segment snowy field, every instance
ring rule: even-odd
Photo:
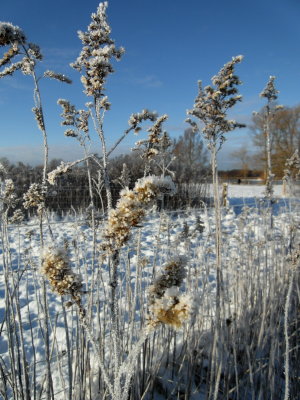
[[[120,258],[119,287],[120,328],[123,333],[122,349],[125,355],[138,337],[147,317],[148,294],[147,289],[168,259],[179,255],[187,258],[186,276],[183,291],[188,294],[193,304],[194,313],[183,329],[176,331],[170,328],[161,328],[144,351],[133,386],[132,399],[171,399],[175,398],[204,399],[209,386],[207,375],[213,349],[212,337],[209,333],[213,328],[216,287],[214,219],[213,210],[203,208],[176,212],[158,213],[154,210],[148,214],[141,228],[136,228],[128,245],[122,250]],[[41,251],[38,221],[34,219],[20,226],[9,226],[8,231],[2,230],[2,263],[0,288],[0,330],[1,381],[0,392],[5,399],[21,399],[26,387],[34,399],[48,399],[47,386],[55,399],[88,399],[99,400],[107,397],[99,383],[101,379],[94,355],[78,322],[76,308],[64,305],[67,300],[51,292],[47,283],[45,293],[43,277],[40,273]],[[257,340],[263,356],[265,351],[273,351],[272,345],[267,342],[267,308],[269,300],[281,308],[285,297],[280,302],[277,295],[281,285],[288,280],[287,255],[299,240],[300,213],[298,201],[282,198],[282,186],[275,186],[275,196],[279,199],[271,230],[269,212],[261,203],[264,186],[228,185],[229,207],[222,209],[222,257],[225,298],[223,320],[232,321],[246,318],[245,308],[258,307],[254,311],[249,308],[249,321],[251,312],[264,313],[260,328],[260,337],[251,340]],[[105,365],[109,371],[111,347],[109,332],[109,305],[110,279],[106,261],[101,259],[99,251],[102,228],[100,223],[94,238],[92,230],[82,216],[75,216],[71,214],[63,220],[50,219],[51,233],[45,228],[44,245],[63,247],[68,251],[74,270],[82,276],[85,290],[84,301],[94,333],[100,344]],[[239,398],[236,394],[236,368],[242,369],[257,368],[253,343],[247,344],[248,363],[244,366],[245,359],[238,361],[238,350],[242,345],[234,342],[235,365],[224,370],[231,377],[226,383],[232,390],[232,398],[251,399],[271,376],[273,393],[278,389],[275,379],[277,375],[263,372],[260,383],[250,376],[250,382],[238,388]],[[182,385],[187,397],[174,397]],[[18,385],[19,394],[11,390],[12,382]],[[269,364],[275,368],[276,360],[272,358]],[[158,377],[153,381],[148,380],[154,373]],[[53,383],[49,384],[49,369]],[[238,324],[234,332],[238,336]],[[243,321],[246,331],[248,322]],[[93,239],[97,245],[93,248]]]

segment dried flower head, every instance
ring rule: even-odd
[[[19,48],[17,46],[13,45],[3,56],[1,60],[0,58],[0,67],[9,63],[12,59],[14,57],[19,53]]]
[[[48,77],[52,79],[55,79],[62,82],[70,84],[72,83],[72,80],[67,77],[66,76],[62,74],[56,73],[50,70],[48,70],[44,72],[44,77]]]
[[[274,82],[275,80],[275,76],[270,76],[269,80],[266,86],[260,94],[261,97],[264,97],[268,99],[268,101],[274,101],[276,100],[278,96],[276,95],[280,92],[277,90],[276,90]]]
[[[74,164],[74,163],[69,162],[69,163],[60,162],[62,163],[55,169],[49,173],[48,174],[48,179],[47,177],[48,182],[52,185],[55,185],[57,178],[62,175],[69,171],[71,171],[70,170]]]
[[[41,212],[44,207],[45,203],[45,188],[41,185],[36,183],[32,183],[27,192],[23,195],[24,202],[23,205],[25,209],[27,209],[31,207],[37,207],[39,213],[40,212]]]
[[[8,207],[15,207],[16,205],[16,199],[17,197],[15,193],[15,189],[13,181],[11,179],[7,179],[2,183],[1,188],[1,192],[0,197],[2,202]]]
[[[231,61],[224,65],[217,75],[212,78],[212,82],[214,86],[207,86],[203,89],[201,80],[198,83],[199,89],[193,109],[187,111],[188,114],[197,118],[205,124],[202,130],[204,137],[211,143],[216,143],[219,139],[220,147],[225,140],[224,133],[229,132],[239,127],[244,127],[244,125],[236,122],[237,121],[227,119],[227,113],[228,109],[234,106],[237,102],[241,101],[241,96],[237,94],[238,92],[236,85],[242,84],[241,83],[237,75],[234,74],[234,69],[236,64],[241,62],[243,57],[239,56],[233,57]],[[198,130],[197,124],[189,119],[185,120],[190,124],[194,130]]]
[[[32,113],[33,112],[38,126],[41,131],[43,132],[45,131],[45,127],[43,114],[41,108],[39,107],[33,107],[32,109]]]
[[[151,161],[154,157],[158,155],[162,147],[162,143],[165,139],[164,133],[162,130],[162,126],[163,122],[167,120],[168,116],[166,114],[157,118],[154,124],[146,130],[150,133],[149,134],[147,139],[136,142],[136,147],[132,150],[137,150],[141,148],[143,149],[141,157]]]
[[[18,26],[15,26],[8,22],[0,22],[0,46],[4,46],[14,44],[14,43],[23,44],[26,40],[25,34],[23,32]]]
[[[83,110],[77,110],[74,105],[72,105],[68,100],[60,99],[56,102],[63,107],[63,111],[60,116],[64,119],[61,124],[64,126],[71,126],[74,128],[65,130],[65,136],[73,137],[77,137],[81,143],[83,141],[88,137],[89,128],[88,123],[91,112]],[[81,130],[84,134],[83,136],[79,135]]]
[[[87,33],[79,31],[78,35],[84,45],[79,56],[75,62],[70,66],[79,71],[83,71],[84,75],[80,78],[85,88],[85,93],[89,96],[93,96],[100,98],[104,96],[104,86],[107,76],[114,72],[111,62],[112,57],[119,60],[124,52],[122,47],[118,49],[115,46],[114,42],[110,37],[111,29],[107,22],[106,11],[108,4],[108,2],[100,3],[96,13],[91,14],[92,21],[88,27]]]
[[[72,299],[76,301],[80,302],[81,296],[82,282],[81,277],[73,272],[70,266],[70,262],[65,249],[63,248],[58,248],[50,247],[45,249],[42,262],[41,273],[45,275],[49,281],[52,290],[57,293],[61,295],[71,295]]]
[[[163,193],[172,195],[175,191],[175,185],[169,176],[165,177],[148,176],[137,181],[133,190],[123,189],[120,194],[120,198],[118,201],[115,209],[110,210],[108,217],[107,225],[104,231],[105,242],[102,247],[106,251],[111,252],[122,247],[123,245],[129,238],[132,227],[138,226],[145,214],[145,208],[152,204],[154,200],[161,196]]]
[[[42,54],[41,53],[40,47],[36,44],[32,43],[28,43],[28,54],[34,58],[34,59],[38,60],[42,60],[43,58]]]
[[[149,305],[148,326],[153,328],[162,323],[177,328],[182,326],[183,322],[187,320],[191,312],[192,306],[190,297],[180,293],[179,288],[181,286],[186,274],[185,272],[186,258],[182,256],[180,256],[171,260],[164,266],[164,270],[163,272],[148,289],[149,295]]]
[[[131,115],[129,120],[128,123],[132,129],[138,129],[138,125],[144,121],[149,120],[154,122],[157,118],[157,113],[153,112],[148,111],[150,110],[145,109],[140,113],[134,113]]]
[[[9,222],[13,224],[19,224],[23,221],[25,217],[23,212],[20,209],[16,210],[13,214],[11,218],[10,216]]]
[[[4,77],[5,76],[12,75],[16,70],[20,70],[21,69],[23,65],[22,61],[20,61],[15,63],[10,65],[10,66],[6,68],[1,72],[0,73],[0,78]]]

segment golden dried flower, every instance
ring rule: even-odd
[[[61,295],[70,295],[76,301],[80,302],[82,285],[81,277],[73,272],[70,266],[70,264],[65,248],[59,248],[49,247],[44,251],[41,272],[46,276],[49,281],[52,290],[57,293]]]
[[[172,195],[175,191],[175,185],[169,176],[165,177],[148,176],[137,181],[133,190],[126,189],[122,190],[116,208],[109,212],[107,224],[104,234],[106,241],[103,245],[103,249],[110,252],[121,247],[129,238],[132,227],[138,226],[145,214],[145,208],[153,203],[155,199],[160,197],[164,192]]]
[[[180,256],[171,260],[165,265],[163,274],[157,278],[153,284],[148,288],[149,296],[149,306],[148,325],[151,327],[155,327],[162,323],[169,325],[175,328],[181,327],[183,323],[189,316],[191,312],[192,306],[191,300],[189,296],[181,294],[179,290],[185,276],[186,257]]]

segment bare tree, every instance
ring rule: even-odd
[[[296,106],[292,107],[285,107],[277,111],[270,124],[271,140],[270,139],[272,170],[276,177],[280,177],[283,175],[286,161],[293,154],[296,149],[300,150],[300,106]],[[253,142],[258,150],[256,157],[257,162],[261,165],[265,167],[267,158],[266,153],[264,129],[262,116],[264,113],[264,108],[258,113],[252,116],[252,124],[250,128],[252,132]]]
[[[241,166],[242,172],[243,177],[246,178],[249,170],[249,165],[251,158],[249,155],[247,148],[245,146],[241,146],[240,148],[232,152],[231,155],[233,158],[237,159]]]
[[[183,135],[178,138],[177,142],[175,139],[173,153],[176,158],[173,164],[173,168],[176,172],[176,179],[180,182],[190,183],[191,182],[199,182],[202,174],[206,172],[208,165],[208,160],[207,151],[205,147],[202,139],[200,135],[191,128],[185,130]]]

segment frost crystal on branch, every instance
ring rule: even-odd
[[[13,64],[6,68],[1,72],[0,73],[0,78],[5,77],[3,76],[11,75],[17,70],[21,69],[23,65],[23,63],[21,62],[17,62]]]

